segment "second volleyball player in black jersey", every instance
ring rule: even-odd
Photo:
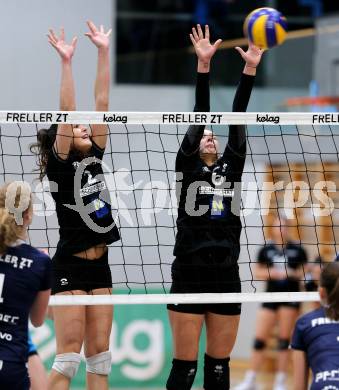
[[[108,133],[107,126],[102,124],[93,125],[91,129],[82,125],[59,124],[47,130],[40,130],[38,136],[38,146],[41,175],[47,174],[56,206],[60,237],[53,261],[53,282],[52,293],[57,294],[97,295],[111,294],[112,282],[108,258],[108,245],[119,239],[119,233],[113,220],[108,191],[102,168],[102,161]],[[113,310],[112,306],[66,306],[53,308],[57,347],[57,353],[49,380],[49,389],[68,389],[80,363],[80,352],[83,345],[86,358],[87,384],[88,388],[108,389],[108,375],[111,369],[111,355],[109,349],[109,338],[112,325]],[[98,62],[95,89],[95,97],[96,111],[107,111],[109,106],[110,73],[109,56],[109,32],[105,32],[103,26],[97,28],[92,22],[88,22],[89,32],[86,34],[98,49]],[[62,66],[60,101],[60,109],[64,111],[72,111],[76,110],[74,85],[72,73],[72,59],[76,46],[76,37],[71,44],[66,44],[63,29],[59,37],[50,29],[49,41],[59,54]]]
[[[230,126],[227,146],[220,157],[217,137],[202,125],[189,127],[181,144],[176,160],[178,208],[177,231],[174,253],[176,257],[172,266],[172,293],[241,292],[237,261],[239,256],[241,225],[239,213],[240,203],[240,184],[246,156],[246,135],[244,126]],[[229,356],[234,344],[237,332],[240,314],[240,304],[211,304],[205,305],[195,304],[193,305],[168,305],[170,319],[174,341],[174,358],[171,372],[167,382],[167,390],[183,390],[190,389],[193,383],[197,366],[198,346],[202,326],[205,321],[207,334],[207,348],[205,356],[204,383],[204,390],[229,389]],[[192,32],[191,37],[198,59],[198,67],[195,111],[209,111],[209,71],[211,59],[220,43],[219,39],[214,45],[210,45],[208,25],[204,33],[199,25]],[[253,85],[257,67],[261,59],[262,51],[251,44],[246,52],[237,48],[246,63],[233,103],[233,111],[246,111]]]
[[[264,245],[259,252],[254,272],[255,280],[266,281],[266,292],[299,292],[301,285],[300,281],[305,279],[305,272],[307,268],[307,255],[304,249],[298,242],[292,241],[289,234],[287,221],[282,218],[275,218],[271,227],[271,241]],[[277,369],[273,386],[273,390],[286,390],[287,386],[286,382],[288,365],[290,337],[299,312],[300,302],[265,302],[259,310],[257,315],[255,337],[251,359],[250,370],[247,371],[242,382],[236,386],[234,390],[251,390],[256,388],[256,377],[263,364],[265,348],[275,326],[278,325],[277,344],[278,353],[277,356]]]
[[[301,245],[292,241],[286,242],[284,247],[280,250],[274,241],[267,243],[261,250],[258,255],[258,262],[262,268],[268,268],[269,280],[267,280],[266,292],[293,292],[300,291],[300,277],[302,277],[298,271],[302,266],[302,265],[307,263],[307,256],[305,251]],[[282,306],[298,308],[300,307],[300,302],[272,302],[268,303],[263,303],[263,307],[275,310]],[[269,274],[274,270],[280,272],[279,277],[271,275]],[[290,274],[295,271],[294,277]]]

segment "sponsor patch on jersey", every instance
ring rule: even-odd
[[[102,218],[109,213],[109,209],[106,203],[99,199],[95,199],[93,202],[94,209],[96,214],[97,218]]]
[[[216,219],[225,218],[227,214],[227,209],[224,202],[222,198],[217,198],[213,197],[215,198],[210,199],[210,205],[211,215],[211,219]]]

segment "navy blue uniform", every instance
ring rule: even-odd
[[[29,314],[33,303],[39,291],[47,290],[51,288],[51,260],[47,255],[27,244],[22,243],[17,246],[8,248],[7,252],[0,257],[0,291],[1,295],[0,300],[0,389],[19,389],[17,390],[29,389],[29,380],[26,365],[28,358],[28,326]]]
[[[339,322],[327,318],[324,309],[320,308],[304,315],[297,321],[292,339],[291,346],[294,349],[304,351],[307,356],[307,360],[313,374],[313,380],[311,390],[339,390]]]

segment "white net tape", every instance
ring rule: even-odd
[[[277,113],[273,112],[269,113],[262,112],[254,113],[214,112],[124,112],[92,112],[78,111],[74,112],[44,111],[31,111],[27,112],[19,111],[0,111],[0,123],[27,123],[48,124],[57,123],[80,124],[106,124],[153,125],[160,124],[164,125],[168,124],[185,125],[192,124],[225,125],[233,124],[260,125],[333,125],[339,124],[339,114],[331,112],[310,113],[308,112],[283,112]]]

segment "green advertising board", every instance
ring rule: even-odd
[[[171,368],[172,356],[172,343],[170,327],[167,315],[167,311],[165,305],[117,305],[114,309],[114,321],[112,329],[110,347],[112,354],[112,371],[109,378],[110,389],[164,389]],[[47,370],[51,370],[55,354],[55,340],[53,322],[49,320],[40,328],[30,330]],[[85,389],[85,380],[86,376],[84,360],[82,362],[80,368],[72,383],[72,389]],[[204,348],[204,342],[200,347],[200,365],[195,381],[195,387],[202,388],[202,372]],[[206,338],[203,333],[202,339]]]

